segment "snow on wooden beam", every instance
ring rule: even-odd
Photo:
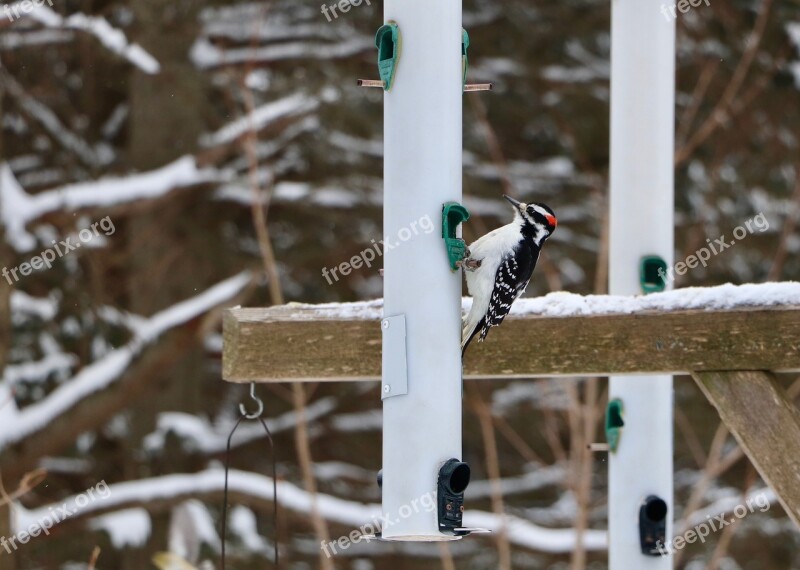
[[[694,373],[693,377],[707,397],[717,409],[722,420],[735,437],[762,477],[776,493],[778,499],[791,519],[800,529],[800,411],[776,381],[773,375],[758,371],[718,371]]]
[[[800,371],[800,283],[691,288],[640,297],[606,296],[582,296],[558,292],[540,298],[519,300],[502,326],[492,329],[485,343],[473,343],[464,360],[464,378],[534,377],[567,375],[580,376],[634,373],[687,373],[697,371],[738,370]],[[315,305],[292,304],[273,308],[237,308],[226,311],[224,321],[223,378],[232,382],[349,381],[379,380],[381,373],[381,330],[382,304],[380,300],[362,303]],[[471,300],[464,299],[465,310]]]

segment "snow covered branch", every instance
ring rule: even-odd
[[[170,508],[190,499],[216,500],[221,497],[224,481],[224,471],[218,467],[194,474],[172,475],[110,485],[108,497],[91,503],[80,509],[74,509],[75,496],[62,502],[74,510],[79,510],[72,522],[117,511],[143,507],[150,511],[158,511]],[[573,529],[551,529],[540,526],[515,516],[505,515],[505,529],[511,542],[521,547],[541,552],[558,553],[570,552],[575,548],[576,534]],[[344,500],[327,494],[317,494],[317,501],[320,512],[327,521],[355,529],[380,519],[381,505]],[[272,479],[266,476],[232,469],[229,475],[230,502],[248,505],[268,512],[272,507]],[[310,511],[312,498],[306,491],[287,481],[277,481],[279,508],[303,515]],[[503,524],[501,517],[489,512],[467,510],[464,521],[466,526],[485,528],[497,532]],[[606,531],[591,530],[584,533],[585,548],[595,551],[606,550]],[[52,505],[46,505],[33,510],[23,511],[17,523],[19,529],[46,517]]]
[[[113,158],[113,151],[103,143],[93,147],[83,139],[65,127],[55,113],[49,108],[27,93],[21,85],[7,72],[0,67],[0,85],[32,119],[39,123],[60,145],[76,156],[86,165],[96,167],[108,164]]]
[[[185,156],[158,169],[122,177],[106,177],[95,181],[71,184],[33,195],[27,194],[16,179],[7,163],[0,164],[0,220],[5,224],[8,242],[18,251],[28,251],[36,246],[35,238],[25,230],[27,224],[51,213],[97,207],[110,207],[163,196],[175,190],[201,184],[226,180],[224,174],[214,168],[200,168],[193,157]]]
[[[0,450],[4,451],[1,467],[4,473],[19,473],[38,458],[55,451],[75,438],[78,434],[102,424],[120,409],[130,405],[131,396],[137,393],[170,362],[195,340],[197,335],[193,327],[184,326],[231,302],[251,283],[251,276],[246,272],[223,281],[197,296],[179,303],[137,323],[133,329],[133,338],[126,344],[80,370],[72,379],[57,388],[41,401],[18,410],[13,401],[0,408],[0,423],[6,427],[0,433]],[[156,342],[175,330],[176,336]],[[6,388],[2,386],[1,399]]]
[[[150,74],[157,74],[160,70],[160,63],[137,43],[130,43],[122,31],[111,26],[105,18],[97,16],[91,16],[81,13],[76,13],[66,17],[61,16],[45,5],[41,5],[26,13],[23,8],[19,13],[24,14],[48,28],[74,30],[84,32],[97,38],[103,46],[113,53],[124,58],[145,73]],[[24,2],[18,2],[9,6],[12,11]]]

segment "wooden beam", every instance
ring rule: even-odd
[[[493,328],[484,343],[472,343],[464,359],[464,378],[534,377],[567,375],[586,376],[632,373],[646,374],[683,373],[719,370],[753,370],[800,371],[800,305],[787,306],[742,308],[727,310],[693,310],[565,317],[509,316],[501,327]],[[287,305],[267,309],[239,308],[226,311],[224,322],[223,378],[233,382],[335,381],[379,380],[381,372],[381,332],[378,320],[379,309],[357,311],[353,314],[307,305]]]
[[[759,371],[716,371],[694,373],[693,377],[706,396],[718,410],[720,417],[739,443],[761,476],[774,491],[790,518],[800,529],[800,412],[771,374]]]

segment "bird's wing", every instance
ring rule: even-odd
[[[500,325],[510,310],[513,303],[526,289],[529,280],[519,281],[519,275],[522,270],[514,254],[512,254],[505,257],[497,269],[494,287],[491,294],[489,306],[480,336],[481,341],[485,338],[491,327]]]

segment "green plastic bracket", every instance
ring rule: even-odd
[[[468,32],[462,28],[462,65],[463,85],[466,86],[467,75],[468,65],[468,49],[470,44],[470,40]]]
[[[623,415],[624,409],[622,401],[618,399],[610,400],[606,410],[605,425],[606,439],[608,443],[610,452],[615,453],[618,447],[624,425]]]
[[[666,261],[659,256],[652,255],[642,257],[640,264],[640,280],[642,291],[646,294],[664,291],[666,289],[667,265]]]
[[[399,28],[396,22],[390,20],[377,31],[375,39],[375,44],[378,49],[378,66],[379,74],[384,84],[384,90],[388,91],[391,89],[399,61],[401,48],[401,38]]]
[[[459,267],[457,263],[463,260],[466,256],[467,247],[466,243],[463,239],[456,237],[456,232],[459,225],[469,219],[470,215],[467,209],[457,202],[448,202],[443,205],[442,218],[442,236],[445,242],[449,262],[451,270],[457,271]]]

